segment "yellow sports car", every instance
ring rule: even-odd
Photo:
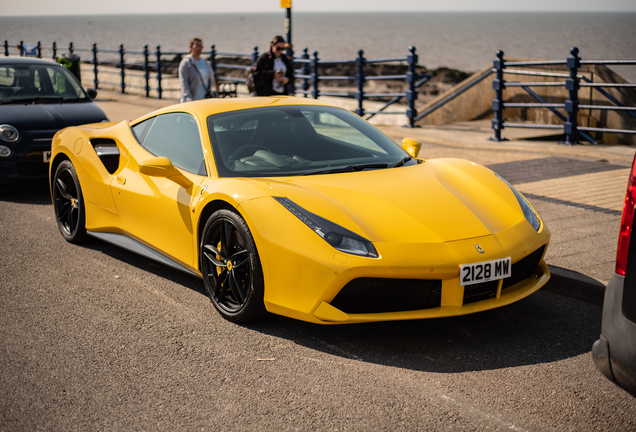
[[[53,138],[50,168],[51,192],[58,226],[65,239],[75,244],[90,235],[201,277],[214,305],[224,318],[237,322],[253,320],[269,312],[311,322],[325,324],[414,319],[462,315],[507,305],[528,296],[549,281],[549,270],[543,259],[551,234],[525,198],[496,173],[480,165],[459,159],[418,159],[420,143],[406,138],[401,146],[352,112],[315,101],[290,97],[203,100],[171,106],[130,122],[100,123],[63,129]]]

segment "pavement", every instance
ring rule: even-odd
[[[376,117],[376,126],[399,143],[406,136],[422,141],[421,158],[459,157],[485,165],[505,178],[526,196],[538,212],[552,233],[552,238],[545,257],[553,276],[544,289],[586,302],[601,305],[605,288],[613,274],[622,208],[630,169],[636,147],[605,145],[560,145],[555,137],[549,137],[555,130],[517,129],[504,129],[502,135],[508,140],[499,142],[488,140],[493,136],[489,120],[483,120],[417,128],[395,126],[395,119],[387,120],[394,125],[378,125]],[[157,100],[100,89],[96,102],[112,121],[137,118],[149,112],[179,102],[174,100]],[[335,104],[334,97],[328,101]]]

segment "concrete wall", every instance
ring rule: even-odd
[[[417,124],[421,126],[430,125],[439,125],[488,117],[492,115],[491,106],[494,95],[492,88],[492,82],[494,74],[479,83],[458,97],[447,103],[419,121]],[[468,86],[492,67],[487,67],[477,72],[456,86],[441,94],[424,106],[418,109],[418,112],[423,112],[440,102],[450,95]]]

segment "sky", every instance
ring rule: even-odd
[[[358,12],[367,11],[371,12],[393,11],[397,12],[412,11],[524,11],[539,12],[576,11],[610,12],[623,11],[636,12],[636,0],[476,0],[393,0],[389,1],[367,0],[292,0],[292,12]],[[88,0],[22,0],[18,1],[2,0],[2,16],[55,15],[128,14],[169,13],[260,12],[280,12],[280,0],[189,0],[183,3],[163,0],[110,0],[106,2],[99,2]]]

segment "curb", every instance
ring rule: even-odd
[[[590,277],[574,271],[554,266],[549,265],[551,277],[547,284],[542,289],[560,295],[602,307],[605,293],[606,285],[599,281]]]

